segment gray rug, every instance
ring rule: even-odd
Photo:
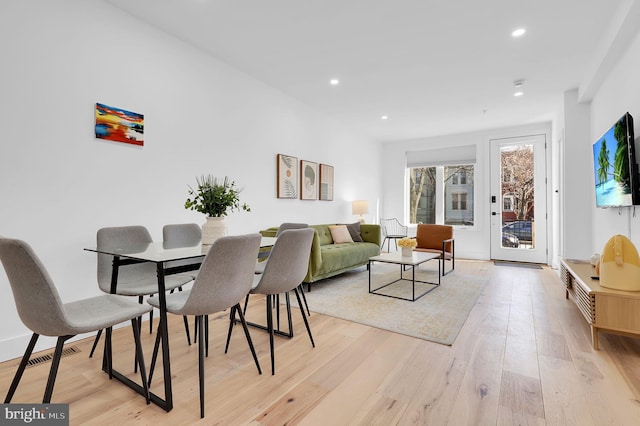
[[[464,262],[456,262],[456,270],[442,278],[441,285],[414,302],[368,293],[368,273],[364,267],[312,284],[311,292],[305,292],[309,306],[311,311],[379,328],[446,345],[452,345],[488,280],[487,274],[477,272],[477,266],[465,273]],[[400,272],[399,266],[380,263],[375,263],[372,272],[372,286],[377,287],[397,279]],[[402,297],[411,297],[411,284],[406,280],[386,288],[389,292]],[[429,270],[434,266],[427,264],[416,271],[416,278],[425,281],[437,282],[437,270]],[[416,285],[416,294],[421,294],[423,290],[432,286],[426,285]],[[410,278],[411,270],[405,272],[405,277]]]

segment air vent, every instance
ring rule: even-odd
[[[52,361],[54,353],[53,351],[47,354],[34,358],[30,359],[27,364],[27,368],[33,366],[39,365],[47,362]],[[81,351],[76,347],[70,347],[63,349],[61,357],[63,357],[75,354]]]

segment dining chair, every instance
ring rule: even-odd
[[[261,235],[256,233],[246,235],[221,237],[213,243],[201,266],[198,274],[191,289],[166,295],[166,308],[168,313],[179,315],[196,315],[199,329],[204,330],[204,316],[231,308],[231,315],[238,313],[243,326],[246,338],[259,374],[261,374],[261,368],[239,303],[251,289],[254,275],[253,269],[260,245]],[[198,335],[198,352],[200,403],[200,415],[204,417],[204,332]],[[151,381],[157,357],[160,340],[160,333],[157,334],[149,376],[149,383]],[[160,301],[159,296],[148,298],[147,303],[159,309]]]
[[[266,296],[266,329],[269,333],[271,361],[272,374],[275,374],[274,345],[274,331],[272,312],[273,295],[285,294],[286,307],[290,333],[290,337],[294,336],[291,315],[290,297],[289,292],[293,291],[296,296],[300,309],[312,346],[315,347],[315,345],[298,290],[299,286],[306,275],[314,232],[314,228],[305,228],[303,229],[292,229],[283,231],[278,237],[274,245],[264,272],[254,277],[254,285],[249,294],[261,294]],[[235,317],[232,315],[225,350],[227,350],[235,321]]]
[[[202,229],[200,225],[193,223],[185,223],[181,224],[168,224],[163,227],[163,247],[168,249],[184,247],[193,247],[199,245],[202,239]],[[175,261],[167,262],[165,267],[194,266],[195,271],[186,273],[195,281],[201,260],[184,259]],[[188,324],[186,315],[184,318],[185,330],[188,344],[191,345],[191,341]],[[197,336],[197,321],[194,327],[194,343]],[[182,287],[178,287],[178,291],[182,291]],[[150,327],[153,325],[150,322]]]
[[[382,234],[384,238],[381,247],[383,250],[385,242],[387,243],[388,253],[390,250],[390,241],[393,239],[397,250],[397,240],[403,238],[407,237],[408,233],[408,228],[406,225],[402,225],[397,218],[390,218],[388,219],[380,219]]]
[[[76,335],[106,329],[105,364],[111,379],[113,371],[112,362],[111,330],[114,325],[127,321],[131,321],[135,343],[136,365],[139,369],[147,405],[150,401],[146,373],[138,325],[138,318],[151,310],[150,306],[136,303],[123,296],[109,294],[71,302],[63,303],[55,286],[45,267],[32,249],[26,242],[16,239],[0,238],[0,257],[11,286],[18,314],[23,324],[31,330],[33,334],[16,372],[4,402],[10,403],[18,386],[36,343],[40,335],[58,337],[42,403],[50,403],[64,344],[68,340]]]
[[[148,262],[144,262],[122,266],[118,269],[116,290],[115,294],[126,296],[138,296],[138,303],[143,303],[144,297],[158,293],[158,278],[155,264]],[[97,233],[97,249],[114,247],[119,248],[126,247],[132,249],[138,248],[141,252],[153,241],[151,235],[144,226],[122,226],[118,227],[110,227],[99,229]],[[111,284],[113,269],[113,256],[105,254],[97,253],[97,278],[99,289],[106,293],[111,293]],[[192,277],[188,275],[177,274],[165,276],[165,287],[167,291],[174,290],[192,281]],[[95,338],[90,357],[94,352],[101,335],[100,330]],[[150,323],[153,319],[153,310],[149,313]],[[139,319],[139,327],[142,319]]]
[[[305,223],[283,222],[279,227],[276,233],[276,238],[284,231],[290,229],[302,229],[310,227]],[[268,260],[268,252],[265,260],[261,261],[256,264],[255,273],[260,274],[264,272],[264,269]],[[301,283],[299,287],[300,293],[302,297],[304,305],[307,311],[307,313],[310,317],[310,311],[307,302],[302,283]],[[277,321],[279,327],[279,310],[278,315]],[[245,313],[246,311],[246,305],[245,307]],[[260,253],[259,256],[260,259]]]

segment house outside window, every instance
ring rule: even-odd
[[[474,226],[474,181],[473,177],[474,165],[444,165],[432,167],[416,167],[408,169],[409,181],[409,222],[413,224],[422,223],[434,223],[465,226]]]

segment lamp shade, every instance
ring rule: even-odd
[[[368,201],[366,200],[357,200],[352,202],[352,214],[357,215],[367,214],[368,212]]]

